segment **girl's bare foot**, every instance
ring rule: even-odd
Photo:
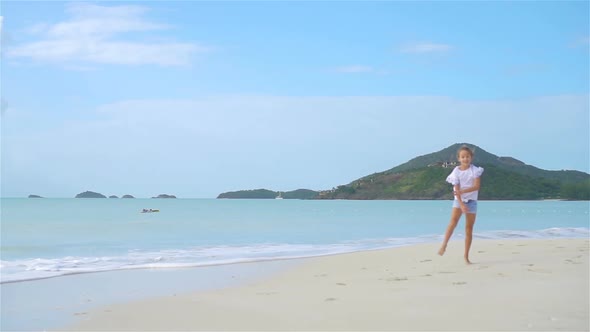
[[[464,257],[466,264],[470,265],[471,264],[472,264],[469,259],[468,257]]]
[[[446,250],[446,246],[442,246],[439,250],[438,253],[440,256],[444,255],[444,254]]]

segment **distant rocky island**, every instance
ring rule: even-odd
[[[95,192],[91,191],[86,191],[76,195],[75,198],[107,198],[106,196],[100,193]],[[161,194],[156,197],[151,197],[154,198],[178,198],[174,195]],[[132,195],[126,194],[122,196],[121,197],[121,198],[126,199],[134,199],[136,198]],[[44,198],[44,197],[37,195],[33,194],[29,194],[28,198]],[[117,199],[120,198],[116,195],[110,195],[110,196],[107,197],[111,199]]]
[[[159,195],[155,197],[151,197],[153,198],[158,199],[174,199],[178,198],[174,195],[162,194]]]
[[[84,192],[79,194],[74,197],[76,198],[106,198],[106,196],[102,194],[90,191],[86,191]]]
[[[281,192],[264,189],[258,189],[254,190],[243,190],[223,193],[217,196],[218,199],[273,199],[277,198],[290,199],[312,199],[318,196],[319,192],[307,189],[299,189],[292,191]]]
[[[444,180],[456,165],[456,152],[463,144],[475,149],[474,164],[485,169],[482,179],[482,187],[478,197],[483,200],[530,200],[551,199],[574,200],[590,200],[590,174],[574,170],[563,170],[555,171],[545,170],[529,165],[512,157],[501,157],[488,152],[474,144],[464,143],[456,143],[440,151],[417,157],[405,163],[384,171],[365,176],[349,183],[318,192],[314,195],[303,199],[400,200],[453,200],[451,186]],[[256,189],[222,193],[217,198],[244,198],[261,199],[276,198],[277,192],[264,189]],[[289,192],[285,192],[282,198],[287,198]]]

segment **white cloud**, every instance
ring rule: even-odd
[[[90,66],[81,65],[77,65],[75,64],[73,65],[65,65],[63,68],[67,70],[81,72],[89,72],[96,71],[98,68]]]
[[[88,63],[134,65],[153,64],[167,66],[188,65],[195,54],[209,51],[212,49],[195,43],[177,42],[149,42],[131,39],[126,35],[131,32],[139,33],[166,30],[169,26],[148,21],[143,16],[149,9],[139,6],[105,6],[83,3],[75,3],[67,6],[66,11],[70,16],[68,20],[52,24],[37,24],[29,28],[29,32],[35,35],[38,40],[10,47],[6,52],[7,56],[13,58],[27,58],[35,61],[44,62],[67,63],[71,65],[74,62]]]
[[[590,37],[586,36],[585,37],[581,37],[570,43],[570,47],[573,48],[588,47],[589,44],[590,46]]]
[[[0,16],[0,50],[2,49],[4,45],[4,41],[5,39],[3,35],[3,21],[4,17],[2,16]]]
[[[399,48],[399,51],[403,53],[423,54],[432,53],[446,53],[452,50],[453,48],[451,45],[447,44],[427,42],[421,42],[417,43],[412,43],[404,45]]]
[[[8,104],[6,100],[4,98],[0,98],[0,115],[4,115],[8,108]]]
[[[138,6],[124,6],[108,7],[82,3],[69,4],[66,11],[72,16],[71,20],[55,24],[48,27],[47,31],[47,35],[54,38],[85,37],[108,37],[118,33],[160,30],[170,28],[166,25],[153,23],[146,20],[141,16],[149,10],[147,8]]]
[[[263,145],[277,143],[287,149],[296,141],[311,150],[322,147],[329,148],[331,144],[342,145],[360,153],[369,142],[379,142],[385,150],[390,142],[409,138],[435,145],[441,142],[469,141],[486,146],[509,146],[514,142],[523,142],[522,148],[531,150],[514,153],[514,157],[533,155],[538,143],[531,145],[524,142],[533,141],[542,142],[548,146],[556,146],[577,140],[576,135],[588,134],[587,124],[589,103],[587,95],[552,96],[514,100],[467,100],[441,96],[348,96],[336,97],[310,96],[306,97],[230,95],[186,100],[132,100],[103,105],[98,110],[101,115],[119,124],[125,133],[147,129],[166,137],[183,132],[190,136],[187,140],[193,142],[205,137],[207,142],[239,141],[243,144]],[[465,119],[475,130],[464,130],[456,125]],[[422,143],[413,142],[408,146],[416,146]],[[273,142],[268,142],[268,137],[273,137]],[[588,146],[587,140],[581,145]]]
[[[341,73],[367,73],[374,72],[374,68],[370,66],[358,65],[350,65],[352,66],[347,66],[339,67],[335,68],[335,71]]]

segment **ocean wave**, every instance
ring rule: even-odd
[[[125,255],[117,256],[89,257],[80,257],[70,256],[58,258],[40,258],[9,261],[10,260],[0,260],[0,283],[40,279],[75,274],[132,269],[183,268],[242,263],[284,259],[290,259],[311,257],[406,246],[416,244],[438,242],[442,240],[442,234],[413,237],[374,239],[366,239],[329,244],[257,244],[245,246],[208,246],[154,251],[132,250]],[[474,233],[474,238],[485,239],[531,239],[554,238],[588,238],[590,234],[590,228],[549,228],[540,230],[527,231],[513,230],[502,230]],[[462,235],[459,231],[456,237],[461,239]]]

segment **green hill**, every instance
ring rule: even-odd
[[[552,171],[544,170],[524,163],[512,157],[500,157],[472,144],[457,143],[440,151],[414,158],[407,162],[383,172],[372,174],[333,189],[319,192],[303,189],[287,192],[281,192],[281,196],[286,199],[355,199],[362,200],[385,199],[452,199],[452,188],[445,180],[455,166],[457,150],[464,144],[475,150],[473,164],[484,167],[485,171],[481,181],[480,199],[497,200],[573,199],[578,200],[590,200],[590,174],[572,170]],[[280,192],[263,189],[221,193],[218,198],[275,199]]]
[[[446,177],[452,171],[456,157],[456,152],[462,144],[456,144],[437,152],[415,158],[405,163],[386,171],[370,175],[333,189],[320,192],[317,199],[452,199],[452,190],[450,184],[446,183]],[[480,199],[501,200],[519,199],[523,200],[542,199],[590,199],[590,175],[586,173],[577,171],[548,171],[531,166],[511,157],[499,157],[471,144],[465,144],[476,149],[473,164],[486,168],[482,180],[482,186],[479,195]]]
[[[408,170],[397,173],[380,173],[364,179],[355,181],[350,184],[341,186],[332,191],[322,192],[318,198],[323,199],[452,199],[452,186],[445,181],[451,169],[439,167],[424,167],[416,169]],[[479,164],[486,169],[482,178],[479,199],[506,200],[519,199],[523,200],[538,199],[561,198],[561,184],[555,180],[536,178],[505,170],[490,164]]]
[[[102,194],[90,191],[85,191],[85,192],[77,194],[75,197],[76,198],[106,198],[106,196]]]
[[[274,199],[279,196],[279,192],[277,192],[265,189],[257,189],[255,190],[243,190],[231,192],[222,193],[216,198],[221,199],[225,198],[228,199]],[[299,189],[297,190],[284,192],[280,192],[281,196],[285,199],[310,199],[315,197],[320,193],[312,190],[304,189]]]
[[[553,171],[545,170],[526,164],[521,161],[511,157],[501,157],[488,152],[481,148],[472,144],[466,143],[457,143],[437,152],[417,157],[405,163],[384,172],[398,173],[402,171],[426,167],[437,163],[452,162],[456,162],[456,152],[462,145],[466,145],[475,150],[473,164],[478,165],[492,165],[504,170],[511,171],[527,176],[551,179],[566,183],[577,183],[581,181],[589,180],[589,174],[583,172],[572,170]]]
[[[285,192],[281,192],[281,196],[285,199],[310,199],[316,197],[319,193],[320,192],[311,190],[307,189],[297,189],[297,190]]]

